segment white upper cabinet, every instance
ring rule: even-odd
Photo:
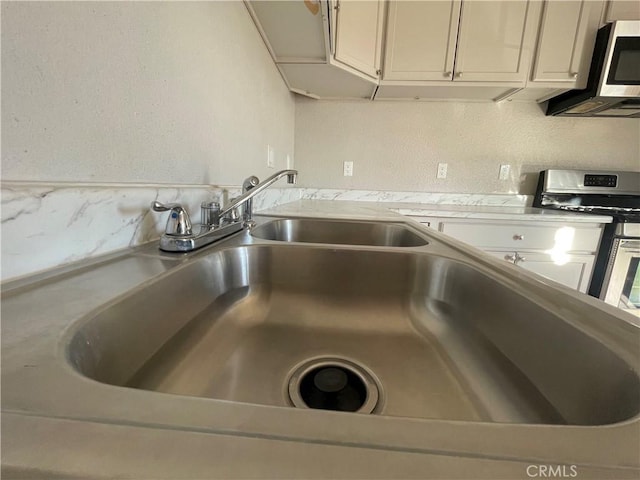
[[[335,60],[359,71],[371,77],[378,78],[381,60],[383,17],[383,0],[339,0],[336,4],[335,52],[334,56]]]
[[[524,0],[481,1],[467,0],[423,0],[419,1],[389,1],[383,79],[387,81],[426,81],[483,82],[525,82],[529,67],[539,18],[540,2]]]
[[[619,20],[640,20],[640,2],[636,0],[610,0],[608,3],[606,18],[606,22],[611,22]]]
[[[342,65],[334,65],[330,47],[329,32],[329,16],[335,21],[334,13],[329,12],[327,1],[252,0],[244,2],[252,18],[288,88],[293,92],[314,98],[336,98],[371,99],[377,85],[376,80]]]
[[[390,1],[388,8],[386,42],[383,76],[384,80],[406,80],[439,81],[452,79],[461,2],[448,0],[442,1]]]
[[[330,64],[280,64],[278,66],[286,80],[290,90],[296,93],[317,99],[334,99],[338,98],[361,99],[370,100],[375,90],[375,84],[334,65]]]
[[[549,0],[544,2],[534,66],[532,73],[531,80],[535,82],[561,82],[568,83],[567,88],[585,88],[597,31],[602,13],[604,1]]]
[[[511,82],[526,81],[539,17],[539,3],[534,1],[513,0],[511,1],[463,1],[462,5],[458,43],[454,72],[454,81],[481,82]]]
[[[640,1],[608,0],[310,0],[284,1],[245,0],[250,13],[288,87],[294,92],[317,98],[433,99],[488,100],[499,101],[505,98],[540,101],[567,90],[586,86],[596,33],[602,20],[640,18]]]
[[[308,7],[304,2],[251,0],[245,3],[275,62],[280,63],[322,63],[326,61],[326,49],[324,35],[323,17],[319,3],[317,9]]]

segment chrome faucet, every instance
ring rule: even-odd
[[[243,183],[243,195],[231,200],[223,209],[217,202],[203,202],[201,206],[201,222],[199,232],[194,233],[188,213],[180,204],[162,204],[156,201],[151,204],[152,210],[158,212],[171,211],[164,234],[160,237],[160,250],[175,252],[185,252],[194,250],[224,238],[245,228],[252,228],[255,224],[252,218],[253,212],[252,198],[286,175],[289,184],[295,184],[297,177],[297,170],[281,170],[260,183],[256,176],[248,177]],[[238,209],[241,205],[243,209],[242,216],[238,215]]]
[[[243,182],[242,189],[242,194],[246,193],[253,188],[259,184],[259,179],[255,176],[250,176]],[[244,203],[243,212],[243,221],[247,222],[251,221],[253,209],[253,199],[251,198]],[[231,200],[234,201],[235,199]]]
[[[243,184],[243,189],[244,193],[230,202],[220,213],[220,217],[225,217],[233,210],[244,204],[245,206],[243,222],[246,227],[252,227],[255,223],[252,218],[252,198],[267,188],[281,178],[287,175],[287,183],[292,184],[296,183],[298,171],[294,170],[283,170],[276,173],[262,182],[259,182],[258,178],[254,176],[247,178]]]

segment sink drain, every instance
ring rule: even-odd
[[[379,387],[372,374],[360,366],[348,360],[332,358],[322,358],[308,361],[297,367],[293,372],[288,383],[288,391],[290,399],[294,406],[302,408],[309,408],[362,413],[371,413],[379,402]]]

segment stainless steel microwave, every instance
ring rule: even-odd
[[[640,118],[640,21],[617,21],[600,28],[597,35],[586,88],[582,90],[573,90],[548,100],[546,115],[578,117],[615,117]]]

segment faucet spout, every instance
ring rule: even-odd
[[[283,170],[278,172],[277,172],[262,182],[258,183],[239,197],[238,197],[223,209],[220,213],[220,217],[223,217],[239,206],[248,201],[261,192],[270,186],[282,177],[287,176],[287,182],[290,184],[296,184],[298,171],[296,170]],[[251,218],[247,218],[246,221],[251,221]]]

